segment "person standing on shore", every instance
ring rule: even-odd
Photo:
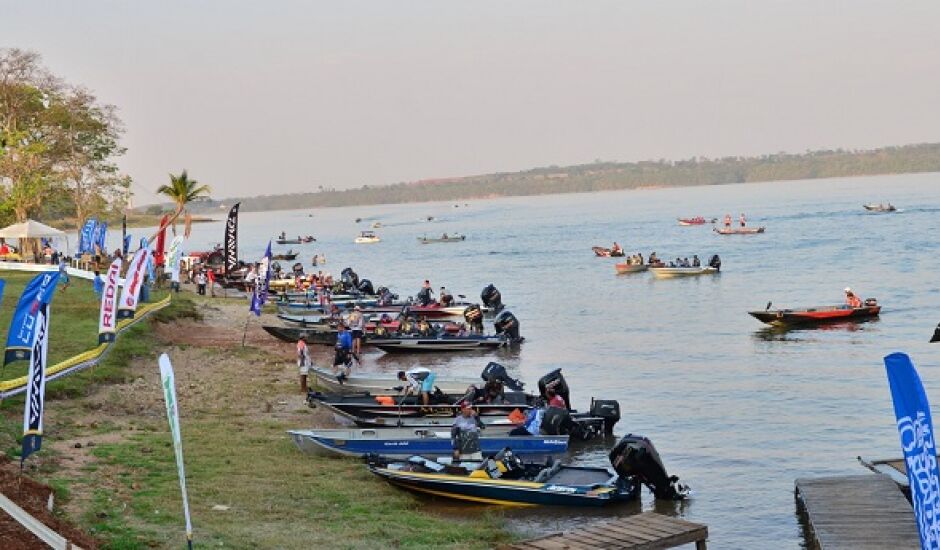
[[[352,347],[352,354],[356,361],[361,364],[360,356],[362,339],[364,335],[365,325],[364,317],[360,306],[356,305],[352,313],[349,314],[348,321],[351,329]]]
[[[301,393],[306,395],[307,391],[307,382],[310,362],[311,362],[305,336],[300,336],[296,344],[297,354],[297,362],[299,369]]]
[[[204,269],[200,269],[196,276],[197,294],[203,296],[206,294],[207,278]]]
[[[338,329],[333,367],[335,371],[339,371],[337,378],[341,385],[347,379],[351,369],[351,363],[352,337],[344,323],[340,322],[337,328]]]
[[[215,275],[214,270],[210,268],[206,272],[208,284],[209,292],[211,297],[215,297],[214,291],[215,279]]]

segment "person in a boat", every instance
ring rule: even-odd
[[[732,218],[730,214],[726,214],[724,218],[724,224],[725,228],[730,229],[732,224]]]
[[[540,435],[540,429],[545,409],[541,407],[532,407],[526,414],[526,418],[523,424],[512,429],[509,433],[510,436],[517,436]]]
[[[659,260],[655,251],[650,254],[650,255],[648,259],[649,265],[653,265],[657,264]]]
[[[422,316],[417,325],[417,330],[422,336],[426,336],[430,335],[432,331],[432,327],[425,316]]]
[[[744,212],[743,214],[742,212],[739,219],[740,225],[740,227],[744,228],[745,226],[746,228],[746,220]]]
[[[352,362],[351,354],[352,348],[352,337],[345,324],[340,322],[337,327],[338,332],[335,347],[335,352],[333,366],[334,372],[337,372],[337,378],[340,383],[343,383],[350,373]]]
[[[429,280],[425,280],[420,291],[418,292],[417,296],[417,300],[418,304],[422,306],[426,306],[430,305],[432,301],[433,290],[431,287]]]
[[[443,233],[442,237],[444,240],[448,239],[448,237],[447,233]]]
[[[846,298],[845,299],[847,306],[851,308],[858,308],[862,306],[861,299],[853,292],[851,288],[847,287],[844,290]]]
[[[693,255],[692,263],[692,267],[699,267],[701,266],[701,262],[697,255]]]
[[[453,296],[447,292],[446,288],[442,286],[439,293],[439,303],[442,307],[446,307],[451,305],[453,301]]]
[[[567,409],[567,406],[563,397],[558,394],[555,389],[554,384],[551,384],[546,387],[546,396],[548,399],[548,406],[558,408]]]
[[[614,242],[611,248],[611,255],[614,256],[622,256],[623,254],[623,250],[620,245],[616,242]]]
[[[424,367],[415,367],[406,371],[399,371],[397,375],[398,380],[408,383],[404,387],[404,396],[411,394],[419,395],[423,406],[428,407],[430,399],[430,394],[433,390],[436,375],[428,369]]]
[[[284,231],[282,231],[279,236],[279,239],[282,240],[286,240],[286,232]]]
[[[642,254],[638,252],[636,256],[637,256],[637,260],[636,265],[643,265],[644,261]]]
[[[463,400],[459,403],[460,409],[460,413],[455,419],[451,431],[451,437],[453,452],[453,460],[460,460],[461,455],[477,455],[480,451],[479,439],[480,431],[486,427],[468,401]]]
[[[488,380],[485,384],[480,396],[474,402],[489,404],[502,404],[506,402],[504,384],[498,380]]]

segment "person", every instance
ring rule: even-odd
[[[548,399],[548,406],[558,408],[567,409],[567,406],[563,397],[558,394],[552,384],[546,388],[546,396]]]
[[[637,255],[637,264],[635,265],[643,265],[644,261],[642,254],[638,252]]]
[[[215,281],[215,274],[213,269],[208,269],[206,273],[207,277],[209,291],[211,297],[215,297],[214,291]]]
[[[206,274],[204,269],[200,269],[196,275],[197,294],[203,296],[206,294],[207,278]]]
[[[312,258],[312,265],[313,267],[317,267],[318,265],[318,257],[315,253],[314,256]]]
[[[656,265],[660,262],[655,251],[653,251],[648,258],[648,261],[650,265]]]
[[[429,280],[425,280],[420,291],[418,292],[417,297],[417,301],[419,305],[424,306],[429,306],[433,301],[432,297],[433,293]]]
[[[286,240],[286,233],[285,231],[281,231],[280,236],[279,234],[279,239],[282,240]]]
[[[699,267],[701,266],[701,262],[698,256],[697,255],[693,255],[692,263],[692,267]]]
[[[93,289],[95,294],[101,296],[104,289],[105,283],[100,274],[100,270],[94,270]]]
[[[739,219],[740,223],[740,225],[743,229],[746,225],[746,220],[744,212],[743,214],[742,212]]]
[[[361,349],[361,344],[364,334],[365,326],[365,322],[361,307],[357,304],[352,312],[347,319],[351,329],[352,345],[352,353],[354,358],[361,363],[360,357]]]
[[[853,292],[851,288],[847,287],[844,290],[846,297],[846,305],[851,308],[858,308],[862,306],[861,299]]]
[[[59,288],[63,293],[70,285],[70,280],[67,271],[66,261],[62,258],[59,263],[58,270],[60,274],[60,281]]]
[[[446,291],[445,287],[442,286],[440,289],[439,298],[439,304],[444,307],[450,306],[453,301],[453,296]]]
[[[340,322],[337,327],[338,331],[333,365],[334,371],[339,371],[337,378],[341,385],[347,379],[351,366],[351,361],[352,337],[344,323]]]
[[[620,245],[616,242],[614,242],[612,247],[611,250],[611,255],[614,256],[622,256],[623,254],[623,250]]]
[[[258,277],[257,269],[255,265],[251,265],[244,279],[245,287],[245,292],[249,294],[253,293],[254,288]]]
[[[726,214],[724,218],[724,225],[726,229],[730,229],[732,224],[732,218],[730,214]]]
[[[309,371],[309,367],[311,362],[305,336],[301,335],[296,344],[297,356],[297,362],[299,369],[301,393],[306,395],[307,391],[307,380]]]
[[[404,387],[404,397],[412,393],[420,395],[422,404],[425,408],[428,407],[430,400],[430,394],[433,390],[436,375],[428,369],[424,367],[415,367],[406,371],[399,371],[397,375],[398,381],[407,382],[408,385]]]
[[[543,416],[545,411],[543,407],[532,407],[527,413],[526,419],[523,424],[512,429],[509,433],[510,436],[518,436],[539,435]]]
[[[453,460],[460,460],[461,455],[478,455],[480,452],[479,437],[481,429],[485,429],[485,426],[469,402],[463,400],[459,403],[460,413],[455,419],[451,431],[451,437],[453,452]]]
[[[10,254],[11,253],[11,249],[9,245],[4,241],[0,245],[0,256],[5,256]]]

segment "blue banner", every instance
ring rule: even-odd
[[[909,357],[903,353],[894,353],[885,357],[884,361],[894,406],[901,446],[903,451],[909,484],[911,489],[911,499],[919,532],[922,549],[940,549],[940,473],[937,462],[937,450],[934,437],[931,414],[926,394],[919,376]]]
[[[249,311],[256,313],[256,316],[260,316],[262,308],[267,301],[268,289],[270,278],[270,269],[272,252],[271,251],[271,244],[269,240],[265,254],[260,263],[258,268],[257,277]]]
[[[104,222],[100,222],[97,228],[98,230],[96,235],[97,237],[93,244],[97,246],[103,254],[107,254],[106,243],[106,239],[108,223]]]
[[[97,225],[97,220],[93,218],[86,221],[81,231],[78,249],[78,253],[93,253],[93,235]]]
[[[5,281],[2,279],[0,279],[0,304],[2,304],[3,293],[4,291],[5,285]]]
[[[45,391],[49,333],[49,304],[41,304],[37,310],[35,338],[30,359],[30,365],[27,376],[27,395],[24,410],[24,434],[22,443],[21,466],[28,456],[41,448],[43,429],[44,395]]]
[[[131,234],[126,234],[123,239],[122,252],[122,256],[126,257],[131,244],[132,236]]]
[[[36,324],[40,306],[48,304],[54,296],[54,291],[60,275],[59,271],[41,273],[33,278],[27,285],[16,306],[9,329],[4,359],[4,365],[15,361],[29,359],[35,338]]]

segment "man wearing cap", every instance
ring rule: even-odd
[[[307,392],[307,381],[310,362],[310,358],[305,336],[301,335],[297,342],[297,361],[299,369],[301,391],[305,396]]]
[[[348,318],[348,323],[351,329],[352,349],[352,353],[357,362],[360,362],[361,344],[364,335],[365,323],[360,305],[356,305]]]
[[[862,306],[862,303],[859,297],[853,292],[851,288],[847,287],[844,290],[846,297],[846,305],[851,308],[858,308]]]
[[[350,354],[352,347],[352,338],[345,324],[340,322],[337,328],[338,329],[333,367],[336,372],[338,369],[337,379],[342,384],[348,377],[351,366],[351,359]]]
[[[459,402],[460,412],[454,422],[451,431],[451,437],[453,452],[453,460],[460,460],[461,455],[471,455],[466,458],[475,458],[480,452],[480,447],[479,440],[480,430],[486,427],[479,418],[469,402],[463,400]]]

